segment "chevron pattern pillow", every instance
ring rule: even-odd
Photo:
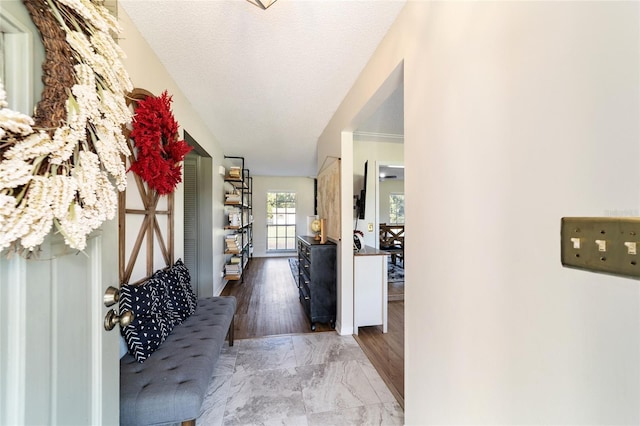
[[[143,362],[155,351],[171,332],[176,323],[173,313],[170,309],[171,306],[167,289],[167,284],[154,276],[141,285],[123,285],[120,291],[120,308],[121,312],[128,310],[133,312],[134,320],[127,326],[121,329],[129,350],[138,362]]]

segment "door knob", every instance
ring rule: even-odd
[[[132,322],[134,318],[134,314],[130,311],[126,311],[119,315],[112,309],[110,309],[105,316],[104,325],[105,330],[110,331],[119,323],[121,327],[125,327]]]
[[[104,306],[109,307],[119,302],[119,294],[120,293],[119,289],[112,286],[109,286],[106,290],[104,295],[103,298]]]

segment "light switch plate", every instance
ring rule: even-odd
[[[637,251],[640,247],[640,219],[628,217],[617,218],[611,217],[566,217],[561,219],[561,259],[563,266],[636,278],[640,278],[640,256]]]

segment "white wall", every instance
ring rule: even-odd
[[[266,196],[267,192],[296,192],[296,235],[306,235],[307,217],[314,214],[314,179],[305,177],[282,177],[254,176],[253,183],[254,246],[254,257],[291,256],[291,253],[268,253],[266,249]]]
[[[165,89],[173,97],[172,110],[181,130],[185,129],[212,158],[213,180],[212,184],[213,190],[213,227],[212,232],[213,248],[212,269],[215,275],[211,277],[214,295],[219,294],[224,284],[222,280],[217,274],[222,271],[225,259],[223,255],[224,227],[226,220],[223,203],[223,177],[217,173],[219,166],[224,164],[223,154],[218,141],[192,107],[133,24],[122,7],[117,12],[124,31],[119,43],[127,55],[124,64],[132,79],[134,86],[151,91],[154,95],[160,95]],[[183,257],[184,249],[184,241],[183,216],[184,202],[183,184],[178,184],[175,193],[175,259]],[[127,239],[131,241],[135,240],[135,234],[129,233]],[[132,276],[133,282],[143,276]]]
[[[559,232],[561,216],[601,216],[613,211],[639,211],[639,31],[640,3],[597,2],[409,2],[323,133],[318,150],[320,156],[334,151],[362,109],[399,63],[404,61],[407,264],[405,297],[405,422],[409,424],[640,424],[640,288],[635,280],[561,268]],[[352,182],[342,189],[351,192]]]

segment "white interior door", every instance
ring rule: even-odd
[[[41,252],[29,260],[16,256],[7,259],[4,252],[0,257],[0,425],[82,425],[119,424],[119,341],[117,328],[108,333],[104,330],[103,321],[107,309],[102,302],[105,289],[109,286],[118,287],[117,239],[118,229],[115,220],[104,224],[101,231],[91,238],[84,253],[68,250],[59,234],[47,237]],[[4,34],[0,55],[3,59],[4,81],[12,108],[29,114],[43,89],[39,69],[44,57],[44,47],[38,43],[39,35],[21,0],[0,0],[0,29]]]
[[[81,253],[68,249],[59,236],[49,236],[42,247],[42,251],[34,261],[15,256],[0,259],[0,389],[0,424],[102,425],[119,424],[119,340],[117,327],[108,333],[104,329],[104,317],[108,309],[103,304],[103,294],[108,286],[118,287],[117,264],[117,227],[114,220],[105,224],[100,232],[90,238],[85,252]]]

